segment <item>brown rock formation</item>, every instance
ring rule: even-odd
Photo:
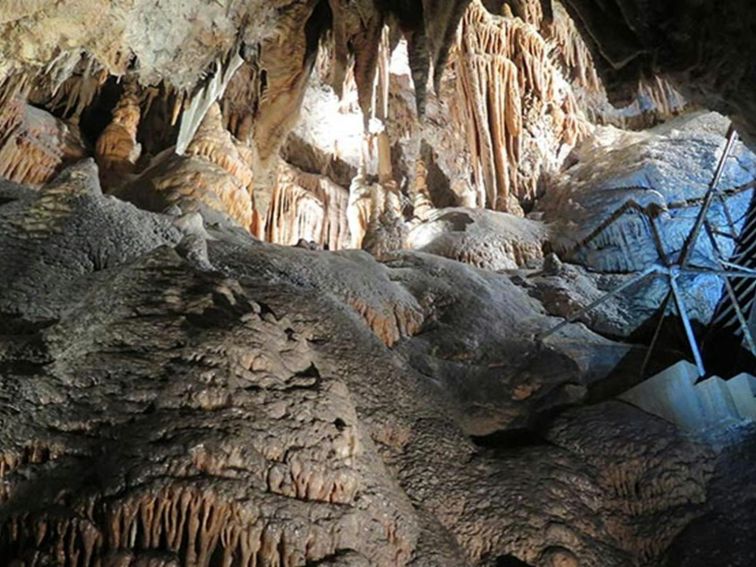
[[[138,86],[134,83],[128,83],[121,97],[112,114],[112,119],[98,139],[95,148],[95,155],[100,171],[103,184],[107,187],[123,183],[129,175],[135,172],[135,165],[141,154],[141,146],[137,141],[137,132],[141,116],[140,101]]]
[[[348,192],[325,177],[303,172],[292,166],[281,164],[277,183],[273,193],[266,223],[266,240],[277,244],[293,245],[302,240],[323,244],[327,249],[334,250],[351,247],[347,217],[347,208]]]
[[[747,125],[754,121],[749,34],[754,12],[724,0],[725,26],[701,20],[715,9],[694,0],[654,5],[633,0],[485,0],[235,0],[203,1],[7,0],[0,16],[0,567],[310,567],[495,567],[510,565],[602,567],[753,564],[753,450],[740,442],[754,427],[728,420],[720,451],[614,395],[635,381],[661,288],[657,280],[632,298],[627,290],[546,338],[545,332],[652,263],[669,262],[685,240],[722,143],[722,117],[694,114],[634,133],[681,110],[677,87],[695,104],[714,102]],[[741,143],[720,180],[727,189],[712,211],[712,222],[733,216],[737,230],[753,219],[756,157]],[[713,277],[679,276],[697,326],[720,300]],[[708,228],[708,242],[695,251],[696,266],[710,265],[716,247],[737,253],[739,236]],[[684,356],[673,340],[664,339],[653,364]],[[629,107],[610,107],[606,91],[625,94]]]
[[[86,151],[80,137],[78,130],[44,111],[25,103],[23,99],[15,97],[8,100],[0,109],[0,177],[16,182],[32,186],[38,186],[50,180],[65,166],[86,156]]]
[[[159,156],[156,162],[135,179],[116,190],[115,194],[148,210],[163,211],[176,204],[183,212],[195,210],[202,203],[227,214],[248,230],[253,224],[253,209],[251,193],[252,173],[233,141],[231,135],[223,126],[219,108],[216,103],[208,112],[184,155],[180,156],[170,153]]]
[[[564,87],[560,71],[549,58],[547,44],[534,27],[518,18],[492,16],[479,1],[472,2],[464,17],[456,50],[455,67],[459,86],[457,119],[467,133],[467,140],[473,156],[473,170],[480,192],[485,194],[485,207],[505,211],[513,209],[510,199],[531,200],[536,196],[538,181],[542,173],[555,170],[561,159],[586,132],[587,124],[580,112],[572,93]],[[524,129],[524,122],[530,131],[536,130],[541,135],[535,136]]]
[[[602,362],[591,361],[594,343],[625,357],[628,349],[570,325],[563,342],[537,350],[531,336],[551,323],[539,315],[541,307],[506,276],[426,254],[400,252],[380,263],[362,251],[324,252],[259,243],[221,219],[208,222],[208,269],[181,255],[186,238],[167,216],[148,213],[98,193],[93,162],[75,168],[39,193],[11,187],[0,195],[0,260],[13,267],[21,254],[34,270],[0,272],[0,313],[13,304],[17,310],[0,335],[1,398],[0,415],[8,426],[0,443],[3,490],[0,506],[0,557],[26,564],[42,563],[192,565],[329,564],[364,565],[493,565],[509,556],[540,566],[568,560],[581,565],[655,564],[684,526],[700,512],[711,470],[712,452],[682,437],[672,425],[619,402],[572,408],[523,432],[527,420],[578,397]],[[55,270],[48,269],[56,250],[64,252]],[[97,266],[87,261],[94,248],[100,257]]]

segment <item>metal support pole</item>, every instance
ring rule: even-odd
[[[748,274],[756,275],[756,270],[743,266],[738,265],[727,261],[722,261],[722,264],[725,266],[740,270]],[[739,277],[748,277],[742,274],[733,274]],[[727,273],[732,273],[731,271]]]
[[[703,225],[716,192],[716,188],[723,174],[727,160],[737,137],[737,133],[731,124],[727,134],[727,139],[713,178],[706,193],[698,215],[696,219],[692,230],[682,249],[678,263],[682,267],[686,266],[694,250],[701,229]]]
[[[705,377],[706,373],[703,361],[692,327],[684,300],[677,284],[678,273],[672,272],[669,277],[670,285],[677,307],[694,359],[700,378]]]

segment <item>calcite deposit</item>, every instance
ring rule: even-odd
[[[461,567],[751,566],[756,562],[753,467],[756,299],[756,184],[753,7],[741,0],[649,4],[630,0],[238,0],[159,2],[140,0],[5,0],[0,7],[0,567]],[[718,378],[679,384],[643,380],[691,357],[691,334],[708,369],[732,381],[726,389],[707,390]],[[706,414],[706,435],[675,420],[679,414],[693,421]],[[739,136],[726,160],[723,153],[733,121]],[[670,276],[684,301],[669,302]],[[724,164],[713,193],[708,192],[719,161]],[[658,275],[635,282],[650,267]],[[626,393],[643,382],[643,396]],[[695,218],[712,201],[703,223]]]

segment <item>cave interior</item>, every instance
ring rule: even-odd
[[[394,567],[753,567],[756,563],[756,79],[756,6],[749,0],[651,2],[640,0],[1,0],[0,5],[0,567]]]

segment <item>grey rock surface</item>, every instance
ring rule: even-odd
[[[34,197],[9,187],[0,214],[26,219],[51,190],[78,205],[76,220],[44,238],[71,238],[65,245],[75,257],[91,239],[108,240],[100,215],[110,206],[136,227],[138,250],[103,247],[103,267],[96,271],[71,263],[78,282],[61,295],[38,294],[40,306],[2,315],[0,339],[0,556],[25,563],[79,557],[83,564],[236,564],[339,565],[496,565],[498,558],[511,554],[537,566],[568,559],[581,565],[652,564],[685,523],[697,514],[709,468],[708,450],[684,440],[673,428],[633,408],[575,408],[551,426],[543,419],[526,435],[527,415],[579,401],[580,383],[601,370],[588,341],[608,343],[579,326],[568,327],[565,340],[543,351],[534,350],[531,334],[549,324],[538,303],[505,276],[418,252],[401,252],[381,264],[363,252],[334,253],[261,244],[224,218],[205,211],[210,272],[182,258],[174,248],[179,238],[171,217],[143,212],[87,189],[97,172],[85,163]],[[636,474],[642,490],[622,493],[601,475]],[[0,235],[6,250],[41,229],[29,223]],[[4,276],[22,292],[36,290],[35,278],[19,272]],[[42,286],[66,266],[41,264],[37,278]],[[612,439],[612,451],[601,451],[591,439],[597,429]],[[658,474],[672,494],[690,499],[689,507],[657,491]]]

